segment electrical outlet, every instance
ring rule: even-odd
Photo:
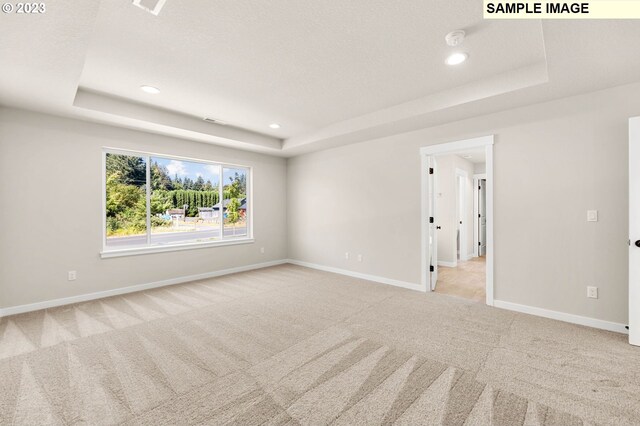
[[[597,299],[598,297],[598,288],[593,286],[588,286],[587,289],[587,297]]]
[[[349,252],[345,252],[345,259],[348,260],[349,260],[350,256]]]
[[[357,258],[358,262],[362,262],[363,260],[363,256],[362,254],[358,254]]]
[[[265,248],[263,247],[260,248],[260,253],[263,254],[265,253]]]
[[[590,222],[597,222],[598,220],[598,211],[596,210],[588,210],[587,213],[587,221]]]
[[[73,281],[76,280],[77,276],[77,272],[75,271],[68,271],[68,279],[69,281]]]

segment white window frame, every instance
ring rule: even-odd
[[[196,249],[212,247],[254,243],[253,232],[253,170],[251,166],[165,154],[106,147],[102,147],[102,207],[101,211],[102,217],[102,249],[100,253],[101,258],[108,258],[166,252]],[[150,198],[151,194],[150,179],[150,161],[151,157],[156,157],[174,160],[194,162],[203,164],[219,166],[220,171],[219,185],[221,210],[220,215],[220,239],[215,241],[199,242],[185,242],[166,244],[159,246],[150,245],[151,228],[150,223]],[[106,245],[107,238],[106,231],[106,154],[134,156],[145,158],[147,171],[146,199],[147,213],[147,245],[130,248],[111,248]],[[224,233],[223,204],[224,198],[222,192],[224,172],[224,168],[241,168],[247,170],[247,209],[246,213],[247,231],[247,236],[225,238]]]

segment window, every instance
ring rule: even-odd
[[[189,159],[123,151],[105,150],[104,155],[104,210],[105,226],[103,255],[118,253],[133,254],[182,248],[192,248],[204,245],[226,244],[234,242],[244,242],[251,239],[249,185],[250,169],[246,167]]]

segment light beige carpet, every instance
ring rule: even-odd
[[[375,425],[380,424],[519,425],[640,424],[640,349],[626,345],[626,336],[491,308],[458,298],[415,292],[289,265],[270,268],[0,319],[0,423],[33,425],[56,424],[304,424]]]

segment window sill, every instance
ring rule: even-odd
[[[229,240],[205,242],[188,243],[136,248],[124,249],[103,250],[100,254],[101,258],[109,258],[140,255],[188,250],[225,246],[237,245],[254,243],[254,238],[240,238]]]

